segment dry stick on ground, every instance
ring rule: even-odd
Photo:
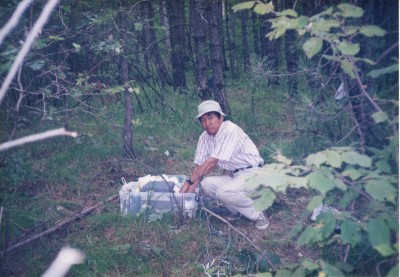
[[[270,265],[273,270],[276,271],[277,271],[277,269],[265,252],[252,241],[250,239],[247,235],[243,233],[232,225],[226,220],[218,215],[209,210],[209,209],[202,207],[201,209],[205,211],[225,223],[232,229],[243,237],[248,242],[258,251],[259,251],[262,256],[265,257],[265,258]]]
[[[116,195],[114,195],[110,197],[103,203],[103,202],[95,204],[89,207],[84,208],[83,210],[68,218],[62,220],[57,223],[56,225],[45,231],[35,235],[25,240],[15,244],[11,246],[1,253],[2,257],[5,254],[10,252],[18,248],[36,240],[61,228],[73,222],[74,221],[86,216],[95,210],[103,206],[104,206],[105,203],[109,203],[115,201],[120,196]]]

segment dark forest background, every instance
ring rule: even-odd
[[[4,142],[62,127],[79,134],[76,138],[58,137],[2,150],[0,158],[1,250],[1,276],[37,276],[45,270],[62,245],[68,244],[84,250],[87,256],[84,264],[74,267],[71,276],[202,276],[224,272],[228,275],[265,272],[262,276],[311,275],[323,272],[327,275],[350,274],[362,276],[389,275],[398,270],[398,51],[398,0],[381,0],[324,1],[318,0],[239,1],[227,0],[86,1],[64,0],[55,7],[6,92],[0,99],[0,141]],[[297,174],[293,170],[305,170],[296,177],[308,176],[307,187],[295,181],[272,196],[267,192],[260,193],[272,225],[266,235],[254,234],[249,223],[242,223],[247,233],[261,247],[255,250],[239,234],[213,237],[209,225],[225,230],[226,226],[202,218],[184,222],[172,215],[161,217],[155,222],[144,215],[134,219],[120,216],[117,195],[122,184],[120,179],[133,180],[147,174],[189,174],[200,129],[193,121],[198,104],[205,99],[216,99],[230,119],[242,126],[255,142],[267,163],[280,162],[291,177]],[[0,78],[3,84],[17,55],[42,11],[46,1],[33,1],[20,18],[16,26],[0,44]],[[337,205],[349,213],[349,217],[325,220],[346,230],[340,235],[306,221],[307,213],[321,202]],[[6,26],[19,2],[2,0],[0,4],[0,26]],[[311,168],[293,169],[293,163]],[[334,187],[341,192],[329,192]]]

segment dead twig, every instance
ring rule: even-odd
[[[104,206],[105,203],[109,203],[114,201],[119,198],[119,195],[114,195],[110,197],[104,202],[101,202],[85,208],[83,209],[79,212],[68,218],[66,218],[60,221],[54,226],[21,242],[15,244],[9,247],[4,251],[1,252],[1,256],[4,256],[5,254],[17,249],[42,237],[56,231],[61,228],[75,221],[88,215],[95,210],[103,206]]]
[[[74,138],[78,136],[77,132],[72,132],[68,131],[64,128],[58,128],[60,129],[56,129],[36,134],[30,135],[17,139],[0,144],[0,151],[3,151],[8,149],[14,147],[27,143],[45,139],[56,136],[69,136],[74,137]]]
[[[232,225],[225,219],[218,215],[214,213],[208,209],[204,207],[200,208],[213,216],[217,218],[228,225],[229,227],[230,228],[239,234],[256,249],[267,261],[271,267],[274,271],[277,271],[277,269],[265,252],[259,247],[245,234],[236,228]]]

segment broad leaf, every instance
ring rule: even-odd
[[[276,15],[279,16],[287,16],[298,17],[298,16],[297,12],[291,9],[286,9],[288,10],[285,10],[281,12],[277,12]]]
[[[303,267],[306,269],[311,271],[315,270],[319,268],[319,265],[308,259],[305,259],[302,263]]]
[[[371,158],[365,155],[360,154],[357,152],[353,151],[350,151],[342,153],[342,160],[347,163],[353,165],[359,165],[363,167],[369,168],[370,167],[372,162]]]
[[[241,3],[237,4],[232,7],[232,10],[235,12],[246,9],[251,9],[254,5],[256,1],[248,1]]]
[[[384,36],[386,33],[386,31],[375,25],[365,25],[367,26],[363,26],[360,28],[360,32],[364,35],[368,37],[379,36]]]
[[[389,256],[395,254],[395,252],[392,247],[391,244],[390,236],[390,232],[387,226],[383,220],[377,219],[371,219],[368,223],[368,236],[369,240],[372,245],[381,255],[385,256]]]
[[[346,220],[342,223],[341,228],[341,233],[340,235],[343,242],[351,244],[353,247],[361,241],[360,229],[358,225],[351,221],[347,220]]]
[[[325,150],[326,156],[326,163],[336,168],[340,168],[342,164],[342,159],[340,154],[336,151],[331,150],[327,150],[326,152]]]
[[[388,116],[387,113],[383,112],[377,112],[373,114],[372,115],[372,116],[374,120],[376,123],[380,123],[385,121],[388,120]]]
[[[396,202],[396,196],[398,191],[396,189],[391,183],[386,180],[385,180],[371,179],[373,180],[369,180],[365,187],[366,192],[370,195],[375,199],[382,202],[386,200],[395,204]]]
[[[333,213],[329,211],[321,213],[317,218],[316,225],[316,230],[320,232],[322,236],[322,238],[329,238],[334,231],[336,226],[336,221],[335,217]]]
[[[272,1],[266,4],[262,3],[258,3],[254,8],[254,12],[258,13],[256,14],[264,15],[269,13],[274,10],[274,6],[272,2]]]
[[[337,7],[342,11],[341,15],[344,17],[353,17],[357,18],[361,17],[364,13],[363,9],[353,5],[349,4],[341,4]]]
[[[344,276],[342,272],[337,268],[323,261],[320,261],[321,266],[322,270],[325,274],[325,276],[336,276],[334,277]],[[324,276],[321,274],[317,275],[320,276]]]
[[[319,241],[320,235],[313,227],[309,226],[303,231],[303,232],[298,239],[296,243],[299,246],[301,246],[314,243],[315,242]]]
[[[303,225],[300,223],[298,224],[297,224],[292,228],[288,234],[288,238],[291,239],[292,239],[296,236],[297,236],[299,232],[303,229]]]
[[[323,44],[321,39],[314,37],[313,37],[309,39],[303,44],[303,47],[302,47],[305,53],[308,58],[311,58],[319,52],[322,48],[322,46]]]
[[[399,64],[395,64],[384,68],[373,70],[368,73],[367,76],[370,76],[372,78],[376,78],[382,75],[399,71]]]
[[[307,210],[312,211],[316,208],[321,205],[323,201],[323,197],[320,195],[316,196],[314,196],[308,204],[307,209]]]
[[[349,61],[345,60],[340,60],[340,65],[342,70],[353,79],[355,79],[355,73],[354,73],[352,64]]]
[[[322,32],[329,32],[331,28],[338,27],[340,26],[340,23],[336,20],[331,19],[327,20],[323,19],[316,22],[315,23],[313,26],[313,30],[315,31]]]
[[[358,43],[352,43],[345,41],[343,41],[339,44],[338,49],[343,55],[349,55],[353,56],[357,54],[360,50],[360,47]]]
[[[314,172],[308,175],[310,187],[315,189],[319,191],[320,193],[324,195],[329,191],[335,187],[333,180],[328,179],[327,177],[320,172]]]
[[[273,203],[275,199],[275,194],[272,190],[268,189],[269,190],[263,189],[255,195],[260,197],[255,200],[254,199],[253,205],[257,211],[260,211],[268,209]]]

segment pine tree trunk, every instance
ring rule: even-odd
[[[208,66],[206,48],[207,50],[206,21],[205,17],[206,11],[206,0],[195,0],[194,5],[190,5],[194,9],[192,13],[193,17],[193,30],[194,46],[196,83],[197,88],[199,97],[203,100],[211,98],[211,92],[208,86]]]
[[[184,22],[182,22],[183,18],[184,4],[183,0],[171,0],[169,3],[168,9],[170,21],[170,29],[171,51],[171,59],[173,79],[173,84],[174,90],[186,88],[186,80],[184,68],[184,54],[185,44],[184,42],[185,32],[182,32],[183,28],[182,26]]]
[[[221,0],[210,0],[210,36],[209,40],[211,57],[211,62],[213,87],[214,97],[216,101],[220,103],[222,109],[225,113],[230,114],[230,111],[226,96],[224,84],[223,71],[223,66],[221,46],[220,44],[219,31],[220,26],[218,26],[219,21],[218,18],[221,17],[221,10],[220,8],[222,3]]]
[[[243,68],[245,72],[249,71],[250,67],[250,60],[249,45],[248,32],[247,28],[248,14],[248,10],[244,10],[240,12],[241,25],[242,35],[242,52],[243,64]]]
[[[146,4],[148,28],[149,44],[148,49],[151,54],[151,56],[155,63],[159,78],[161,82],[161,86],[164,88],[165,84],[172,85],[172,81],[167,71],[160,53],[156,36],[154,25],[154,11],[153,6],[151,1],[144,2],[145,6]]]
[[[297,36],[294,30],[287,30],[285,36],[285,53],[286,59],[287,73],[289,74],[288,79],[288,91],[289,95],[297,94],[297,77],[296,73],[298,66],[297,62],[298,58],[296,47],[296,38]],[[292,9],[294,2],[293,0],[285,0],[285,9]]]
[[[121,55],[120,65],[120,69],[121,75],[120,84],[125,87],[124,96],[124,104],[125,112],[124,116],[123,135],[123,145],[124,155],[128,158],[132,159],[136,157],[133,150],[132,139],[132,120],[133,116],[132,99],[132,95],[125,86],[129,81],[129,76],[128,61],[126,55]],[[128,25],[127,23],[126,14],[122,13],[120,19],[122,35],[122,39],[123,47],[126,48],[127,44],[127,29]]]

